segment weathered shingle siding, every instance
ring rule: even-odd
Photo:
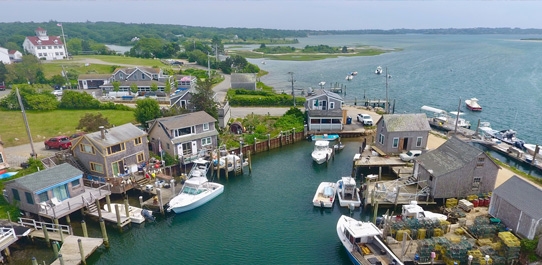
[[[103,154],[105,155],[106,150],[102,149],[99,145],[97,145],[90,141],[83,135],[79,143],[74,147],[73,152],[75,157],[79,159],[79,160],[92,175],[98,177],[105,177],[106,175],[105,168],[106,170],[105,158],[101,155]],[[89,154],[81,151],[81,144],[92,145],[95,150],[95,154]],[[99,173],[91,170],[90,162],[96,163],[102,165],[104,169],[104,173]]]
[[[168,135],[167,135],[162,127],[158,124],[156,124],[149,133],[149,137],[151,142],[158,144],[159,139],[162,145],[162,150],[163,150],[170,155],[174,157],[177,155],[177,151],[175,146],[172,142]]]
[[[429,131],[424,130],[420,131],[389,131],[382,117],[377,123],[376,137],[374,145],[381,150],[387,154],[397,154],[408,151],[413,150],[421,150],[426,149]],[[393,138],[399,138],[399,143],[398,147],[394,148],[393,145]],[[418,137],[422,137],[422,142],[421,146],[417,147],[416,142]],[[380,134],[384,134],[384,144],[380,144],[379,140],[380,138]],[[404,139],[408,139],[406,149],[401,144]]]
[[[144,152],[146,161],[149,157],[148,146],[148,141],[146,136],[141,136],[142,143],[136,146],[134,140],[136,139],[132,139],[125,142],[125,150],[121,152],[108,156],[106,156],[107,170],[107,176],[112,177],[114,176],[113,173],[112,163],[122,160],[125,165],[129,166],[134,164],[138,164],[137,159],[137,154]],[[124,169],[118,169],[122,171]]]

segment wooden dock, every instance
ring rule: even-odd
[[[175,183],[175,185],[168,188],[162,187],[160,190],[160,195],[159,195],[155,186],[152,186],[152,190],[147,191],[154,195],[149,199],[142,203],[141,208],[150,210],[154,212],[163,212],[166,206],[172,198],[176,196],[180,190],[182,186],[181,184]],[[161,194],[161,199],[160,197]]]
[[[405,166],[407,163],[403,161],[398,157],[391,157],[387,156],[373,155],[372,151],[373,147],[370,147],[363,150],[362,154],[358,156],[358,154],[354,157],[354,161],[355,167],[388,167]],[[377,153],[381,153],[380,149]]]
[[[118,224],[118,221],[116,213],[111,212],[101,209],[101,213],[102,217],[105,221],[113,223]],[[132,220],[128,217],[121,215],[119,216],[120,220],[120,227],[123,227],[130,224]],[[99,215],[98,211],[94,211],[92,212],[88,212],[87,214],[96,218],[97,219],[99,219]]]
[[[366,183],[365,188],[363,194],[365,205],[374,205],[377,201],[379,205],[399,205],[410,204],[411,201],[416,200],[420,204],[437,204],[433,201],[421,201],[417,199],[420,198],[416,195],[421,195],[422,193],[417,184],[405,186],[401,180],[385,180],[383,181],[371,181]],[[393,190],[399,187],[399,193]],[[377,183],[380,188],[376,188]]]
[[[526,160],[525,152],[521,152],[521,153],[513,151],[512,146],[509,144],[501,142],[502,143],[498,143],[491,141],[484,141],[478,140],[473,142],[475,142],[485,146],[489,149],[504,155],[509,158],[521,163],[522,163],[526,166],[532,166],[532,168],[537,170],[542,171],[542,157],[537,155],[534,163],[531,163]]]
[[[99,238],[92,238],[70,235],[65,238],[59,253],[62,254],[63,260],[65,265],[77,265],[82,263],[82,256],[79,249],[78,240],[81,239],[82,243],[85,260],[99,247],[103,244],[103,239]],[[56,260],[50,264],[55,265],[61,265],[60,260]]]

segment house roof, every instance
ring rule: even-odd
[[[325,110],[308,110],[308,113],[309,117],[313,118],[318,117],[340,117],[342,120],[343,111],[340,109],[329,109]]]
[[[423,112],[418,114],[386,114],[381,117],[377,123],[383,121],[386,127],[388,132],[416,131],[430,131],[431,129],[427,117]]]
[[[38,40],[40,40],[37,36],[29,36],[27,37],[26,37],[32,44],[36,46],[39,45],[63,45],[63,43],[61,40],[60,36],[49,36],[49,39],[47,40],[42,40],[41,39],[41,43],[38,43]],[[54,42],[56,39],[57,43]]]
[[[14,54],[19,51],[15,50],[9,50],[9,54]]]
[[[321,89],[314,91],[314,95],[311,96],[306,98],[307,101],[311,100],[315,98],[319,97],[323,95],[327,95],[328,97],[333,98],[340,101],[343,101],[343,98],[339,95],[333,92],[328,91]]]
[[[534,219],[537,220],[542,218],[542,207],[535,202],[540,200],[542,196],[542,188],[534,185],[527,181],[515,175],[509,179],[498,187],[493,192],[493,196],[498,196]]]
[[[181,81],[191,81],[196,79],[196,77],[194,76],[178,75],[176,75],[174,76],[176,80]]]
[[[105,139],[101,139],[101,131],[90,133],[83,136],[89,139],[103,147],[106,147],[127,141],[139,137],[145,136],[148,134],[129,122],[128,123],[123,125],[107,129],[106,128]]]
[[[78,80],[85,80],[94,79],[105,80],[110,78],[112,76],[109,74],[81,74],[80,76],[79,74]]]
[[[208,114],[204,111],[199,111],[197,112],[190,113],[174,116],[161,118],[156,120],[157,122],[162,124],[168,129],[185,128],[183,127],[193,126],[206,123],[218,121],[215,118]]]
[[[428,170],[431,170],[433,175],[437,177],[454,171],[463,167],[477,158],[480,154],[484,154],[483,151],[455,137],[453,137],[436,149],[421,155],[414,160],[423,167]],[[489,157],[488,159],[492,161]]]
[[[144,81],[140,80],[138,81],[121,81],[120,83],[120,87],[129,87],[134,83],[139,87],[149,87],[154,83],[159,87],[165,87],[165,83],[154,80],[150,81]],[[113,84],[111,83],[107,84],[106,84],[99,86],[102,87],[113,87]]]
[[[128,76],[138,69],[148,74],[150,73],[152,74],[156,74],[160,73],[160,69],[159,68],[145,67],[137,67],[133,68],[117,68],[113,73],[114,76],[118,71],[122,71],[124,73]]]
[[[232,74],[231,75],[231,83],[255,83],[256,81],[256,74],[252,73],[234,73]]]
[[[46,188],[51,187],[59,183],[66,181],[83,174],[84,173],[80,170],[67,163],[65,163],[53,167],[30,174],[10,181],[6,182],[6,186],[13,187],[24,190],[27,190],[31,192],[35,192]]]

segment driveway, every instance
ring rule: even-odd
[[[32,151],[30,144],[26,144],[22,145],[4,148],[4,153],[6,156],[6,160],[12,168],[20,168],[20,164],[27,161]],[[34,147],[35,151],[38,155],[38,160],[47,157],[52,156],[60,150],[54,149],[46,150],[44,146],[43,142],[34,142]]]
[[[231,85],[231,75],[225,74],[223,74],[224,80],[220,83],[213,87],[213,91],[215,92],[216,96],[216,101],[220,103],[224,102],[226,95],[227,92]]]

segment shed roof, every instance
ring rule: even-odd
[[[5,183],[7,187],[14,187],[20,189],[29,191],[34,192],[53,186],[57,184],[71,179],[78,176],[82,176],[83,172],[80,170],[67,163],[59,165],[24,176],[7,182]]]
[[[542,218],[542,207],[535,202],[539,201],[542,196],[542,188],[531,183],[515,175],[502,184],[493,191],[493,196],[498,196],[534,219],[537,220]]]
[[[388,132],[427,131],[431,130],[427,117],[424,113],[419,113],[417,114],[386,114],[381,117],[377,123],[383,121],[386,127]]]
[[[340,101],[343,101],[343,99],[339,94],[329,91],[321,89],[314,91],[312,96],[306,98],[307,102],[308,101],[321,96],[323,95],[327,95],[328,97],[333,98]]]
[[[199,111],[197,112],[189,113],[185,114],[157,119],[157,122],[163,124],[166,128],[170,129],[181,128],[212,122],[216,122],[216,119],[204,111]]]
[[[436,149],[422,155],[415,159],[415,161],[428,170],[432,170],[432,174],[437,177],[454,171],[463,167],[478,157],[483,151],[467,143],[462,141],[455,137],[453,137]]]
[[[145,136],[148,134],[131,123],[128,123],[123,125],[107,129],[106,128],[105,139],[101,139],[101,132],[99,131],[87,134],[82,137],[86,137],[103,147],[106,147],[127,141],[139,137]]]
[[[96,80],[94,79],[102,80],[106,80],[110,78],[112,76],[109,74],[82,74],[78,76],[78,80]]]

